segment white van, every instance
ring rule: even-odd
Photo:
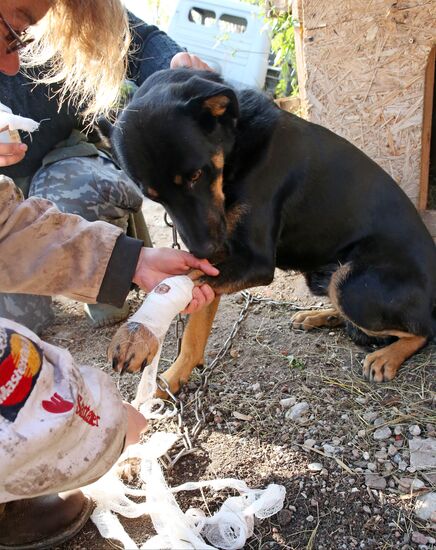
[[[179,0],[175,13],[170,22],[168,33],[177,43],[206,62],[226,79],[233,82],[262,89],[265,84],[265,79],[268,67],[271,40],[269,29],[259,7],[251,4],[230,0],[205,1],[201,0]]]

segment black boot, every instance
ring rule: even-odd
[[[58,494],[42,496],[30,499],[26,499],[9,502],[4,505],[0,504],[0,550],[40,550],[52,548],[72,538],[82,529],[92,513],[93,507],[92,500],[84,495],[80,490],[76,490]]]

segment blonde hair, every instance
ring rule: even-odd
[[[34,29],[36,41],[23,53],[24,66],[41,66],[47,64],[48,70],[38,77],[36,81],[48,83],[61,82],[60,101],[69,101],[82,110],[83,116],[92,122],[98,114],[108,114],[110,109],[117,104],[122,83],[126,73],[130,36],[126,11],[119,0],[54,0],[47,14]]]

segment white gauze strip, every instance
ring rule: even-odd
[[[8,128],[11,130],[21,130],[29,132],[33,132],[39,128],[39,123],[31,119],[12,114],[12,112],[10,108],[0,103],[0,129]]]
[[[283,506],[285,495],[285,487],[271,483],[266,489],[251,489],[242,481],[230,478],[187,483],[173,489],[169,489],[157,459],[166,453],[180,437],[176,434],[159,432],[154,434],[144,443],[130,446],[120,458],[119,464],[126,459],[136,459],[140,461],[140,477],[146,487],[145,491],[129,489],[120,482],[117,473],[117,465],[98,481],[83,490],[96,501],[96,508],[91,517],[103,537],[120,541],[124,548],[137,549],[137,544],[128,536],[115,513],[132,518],[146,513],[150,515],[157,535],[142,543],[141,549],[167,548],[177,550],[186,549],[211,550],[218,548],[233,550],[243,548],[254,529],[254,517],[265,518],[277,513]],[[128,321],[142,323],[159,338],[160,348],[151,365],[146,368],[141,380],[143,405],[140,411],[148,418],[162,418],[166,416],[150,410],[158,401],[153,398],[156,388],[157,367],[163,339],[175,315],[186,307],[192,297],[193,283],[187,276],[167,278],[148,295],[144,303]],[[192,508],[183,513],[174,497],[174,493],[212,487],[215,491],[231,487],[241,495],[227,498],[218,511],[212,517],[206,517],[203,511]],[[126,495],[146,496],[146,502],[138,503],[131,501]],[[205,542],[205,538],[209,540],[211,546]]]

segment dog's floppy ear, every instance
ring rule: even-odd
[[[223,83],[217,82],[196,76],[194,76],[185,84],[184,91],[187,97],[192,97],[187,101],[186,106],[191,112],[200,114],[208,111],[214,117],[220,117],[227,113],[233,118],[237,118],[239,114],[239,107],[237,98],[233,89]]]

